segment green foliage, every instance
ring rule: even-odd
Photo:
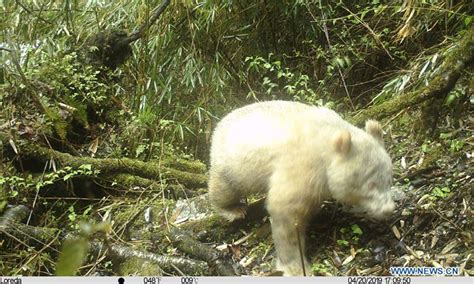
[[[56,276],[73,276],[77,274],[79,268],[85,260],[87,255],[88,247],[88,243],[86,239],[82,238],[77,238],[79,239],[67,240],[64,243],[63,248],[59,257],[56,268]]]
[[[71,206],[68,208],[68,212],[67,216],[69,221],[70,221],[69,226],[74,230],[80,229],[80,224],[88,222],[90,219],[90,215],[92,211],[92,206],[89,206],[84,209],[83,209],[81,213],[77,213],[75,208],[73,207],[75,206]]]
[[[451,106],[456,102],[460,100],[460,98],[464,96],[466,94],[464,94],[459,90],[453,90],[453,91],[449,93],[445,100],[445,105],[450,106]]]
[[[151,12],[162,0],[74,1],[22,1],[2,1],[0,23],[0,108],[6,110],[0,113],[0,127],[13,119],[19,125],[34,128],[33,138],[51,137],[53,131],[63,140],[69,132],[68,126],[73,119],[101,140],[98,155],[127,156],[147,160],[167,155],[180,156],[189,155],[199,147],[207,149],[211,131],[217,119],[232,109],[255,100],[286,99],[306,102],[316,105],[332,103],[344,110],[344,101],[348,96],[358,107],[368,102],[379,103],[399,94],[424,85],[435,75],[457,37],[472,25],[474,10],[472,1],[349,1],[249,1],[172,1],[158,22],[150,27],[143,38],[132,44],[133,56],[113,74],[84,64],[81,51],[88,37],[110,28],[120,28],[130,32],[140,24],[149,20]],[[2,199],[27,201],[34,194],[59,182],[68,182],[79,176],[93,177],[98,173],[87,164],[78,169],[66,168],[39,176],[0,175],[1,196],[0,209],[7,203]],[[64,247],[56,271],[57,275],[75,275],[87,254],[87,243],[97,230],[92,229]],[[59,224],[69,229],[81,229],[80,223],[91,218],[92,208],[65,200],[58,200],[62,218],[46,212],[44,225]],[[46,255],[29,247],[20,257],[29,258],[30,263],[21,267],[21,273],[32,274],[46,266],[44,262],[55,263]],[[356,245],[364,232],[355,224],[340,230],[337,243],[344,247]],[[88,114],[111,117],[127,115],[126,125],[88,125]],[[454,110],[469,92],[469,88],[457,87],[446,98],[445,104]],[[448,136],[442,142],[452,152],[462,151],[467,142]],[[450,196],[450,188],[434,188],[429,196],[441,200]],[[262,243],[249,253],[260,256],[267,254],[272,246]],[[125,106],[121,112],[111,111],[111,94]],[[327,274],[330,266],[325,263],[311,267],[318,274]],[[33,93],[41,99],[32,108],[44,107],[39,116],[37,110],[29,110]],[[432,152],[434,145],[426,143],[421,147],[424,153]],[[18,54],[18,68],[11,59],[13,53]],[[52,140],[53,147],[63,142]],[[16,135],[13,127],[8,135]],[[59,103],[71,108],[66,111]]]
[[[438,187],[434,187],[432,190],[430,198],[434,200],[439,199],[443,199],[449,196],[450,196],[451,190],[450,188],[446,187],[441,187],[443,188]]]
[[[85,103],[95,105],[100,105],[108,98],[107,94],[110,94],[111,86],[104,83],[98,78],[100,71],[89,65],[82,63],[76,52],[67,52],[62,54],[61,50],[54,53],[49,53],[42,49],[35,51],[35,59],[25,73],[30,80],[39,81],[49,86],[54,93],[52,97],[64,103],[70,102],[76,106],[80,103]]]
[[[249,253],[249,256],[257,258],[261,258],[266,255],[268,254],[268,253],[272,248],[271,244],[270,244],[267,242],[260,242],[255,246],[253,247]]]
[[[454,133],[441,133],[440,135],[440,139],[444,140],[448,145],[449,147],[449,151],[452,153],[459,153],[465,145],[465,141],[454,138],[453,137]]]
[[[186,147],[182,147],[182,143],[188,134],[195,135],[194,131],[190,129],[188,125],[180,123],[176,121],[158,118],[150,109],[142,112],[137,116],[133,116],[119,137],[113,138],[111,142],[117,143],[117,146],[121,149],[116,154],[118,157],[125,156],[144,159],[152,159],[159,158],[163,153],[175,155],[182,157],[192,157],[192,153],[185,151]],[[170,139],[171,136],[179,140]],[[164,137],[169,138],[164,141]]]
[[[103,104],[111,93],[118,97],[150,127],[150,123],[159,124],[158,119],[173,122],[166,128],[154,128],[136,137],[152,141],[158,132],[167,142],[186,146],[195,145],[203,140],[212,120],[235,107],[256,99],[284,98],[308,102],[318,105],[347,97],[339,72],[345,78],[349,96],[367,101],[366,94],[380,94],[372,101],[377,103],[416,85],[435,73],[443,55],[435,44],[468,28],[472,21],[473,5],[466,2],[448,3],[441,1],[419,1],[388,4],[382,1],[355,2],[351,1],[247,1],[207,1],[197,4],[191,1],[173,1],[157,23],[148,30],[146,37],[133,44],[133,57],[117,72],[122,80],[120,87],[115,84],[101,84],[95,70],[76,64],[77,55],[65,46],[79,46],[91,35],[108,27],[119,27],[129,31],[148,19],[151,12],[161,1],[128,1],[120,0],[105,4],[97,1],[37,2],[25,1],[23,6],[42,13],[28,13],[14,1],[7,1],[1,9],[8,17],[0,18],[0,26],[5,27],[3,34],[9,43],[33,43],[24,48],[25,67],[29,74],[42,65],[42,75],[33,77],[54,86],[54,92],[63,94],[59,101],[77,108],[75,116],[84,118],[83,102]],[[409,57],[419,51],[423,52],[417,61]],[[11,73],[7,61],[4,77],[8,79]],[[447,105],[454,100],[450,96]],[[414,72],[397,70],[420,70]],[[406,67],[410,61],[414,66]]]
[[[57,109],[50,108],[49,106],[45,106],[44,113],[45,111],[45,118],[47,118],[46,123],[44,124],[52,126],[52,129],[54,129],[59,138],[64,141],[66,138],[68,125],[65,120],[61,118],[59,114]]]
[[[347,247],[352,244],[353,245],[358,244],[360,237],[363,233],[362,229],[356,224],[354,224],[349,227],[344,227],[340,229],[340,233],[341,233],[340,239],[336,241],[338,245],[345,247]]]
[[[22,134],[13,126],[4,133],[8,135],[32,135],[33,139],[46,136],[54,148],[71,134],[72,121],[80,124],[87,134],[77,133],[79,137],[98,137],[98,155],[119,157],[126,156],[146,160],[159,158],[163,155],[180,156],[208,149],[210,134],[216,120],[235,107],[258,100],[285,99],[306,102],[316,105],[335,104],[344,111],[344,100],[350,99],[357,106],[382,102],[399,94],[423,86],[440,71],[440,66],[459,36],[472,25],[474,10],[472,1],[321,1],[300,0],[294,1],[172,1],[158,22],[147,29],[145,36],[132,44],[133,56],[113,74],[84,64],[83,49],[89,36],[111,28],[119,28],[130,32],[142,23],[148,21],[151,13],[162,0],[72,1],[22,1],[2,1],[0,23],[0,109],[0,127],[10,120],[33,131]],[[37,215],[41,207],[48,209],[41,216],[41,226],[60,226],[69,230],[83,230],[79,237],[65,243],[56,267],[56,275],[76,275],[87,256],[89,241],[99,233],[108,232],[90,225],[80,225],[92,218],[93,207],[74,200],[58,199],[53,207],[48,199],[42,199],[35,209]],[[63,168],[53,172],[34,176],[0,175],[1,196],[0,209],[8,202],[17,201],[30,204],[31,196],[62,182],[68,183],[80,176],[93,177],[98,173],[87,164],[79,168]],[[26,274],[54,271],[54,262],[48,254],[30,247],[14,256],[11,266],[22,266],[17,269],[6,268],[2,257],[1,271]],[[363,231],[355,224],[339,230],[337,244],[345,248],[358,245]],[[470,93],[467,87],[456,86],[443,103],[454,111]],[[468,143],[452,135],[442,138],[443,145],[453,153],[463,150]],[[105,118],[99,125],[89,125],[89,116],[127,117],[126,125],[114,124]],[[433,201],[450,198],[453,187],[433,188],[429,195]],[[334,274],[327,259],[312,266],[314,274]],[[266,256],[272,247],[268,242],[262,242],[250,251],[251,256]],[[423,152],[432,154],[438,146],[428,142],[421,147]],[[117,99],[124,107],[121,112],[112,111],[112,99]],[[12,54],[18,54],[18,64],[13,64]],[[60,141],[50,139],[56,133]]]
[[[52,53],[47,41],[38,46],[27,45],[21,53],[23,57],[19,60],[29,60],[19,70],[16,65],[10,65],[8,59],[5,69],[8,81],[0,87],[5,93],[5,99],[23,102],[19,105],[33,104],[34,108],[24,110],[28,112],[43,115],[38,118],[37,129],[49,134],[53,131],[65,142],[73,119],[85,129],[89,128],[87,109],[93,109],[97,117],[102,115],[111,104],[110,96],[118,86],[114,84],[106,84],[100,77],[102,72],[89,65],[84,64],[76,52],[69,51],[60,40],[56,50]],[[17,72],[22,72],[24,78],[19,85],[15,79]],[[34,97],[39,97],[39,103],[35,103]]]
[[[266,96],[272,99],[278,99],[278,92],[285,92],[291,99],[298,101],[302,101],[318,105],[323,105],[322,100],[310,86],[309,76],[302,74],[297,75],[289,70],[291,69],[282,67],[282,62],[279,60],[272,60],[273,54],[269,54],[268,60],[258,56],[252,57],[248,57],[244,60],[248,65],[247,72],[250,73],[247,77],[250,75],[259,75],[263,76],[262,80],[260,84],[262,90],[263,89]],[[256,90],[250,89],[248,96],[256,100],[257,98]]]
[[[363,232],[362,231],[360,227],[356,224],[352,224],[354,225],[351,225],[351,231],[353,235],[357,236],[361,236]]]
[[[420,57],[414,59],[410,64],[409,71],[407,72],[403,72],[386,83],[381,90],[372,100],[373,103],[379,103],[397,94],[408,91],[414,88],[420,87],[428,82],[428,80],[438,73],[442,60],[448,53],[446,49],[445,51],[427,55],[423,53]]]
[[[450,152],[455,153],[459,153],[457,152],[461,151],[465,144],[465,142],[461,140],[453,139],[450,144]]]
[[[27,185],[26,180],[22,178],[17,176],[0,176],[0,186],[3,186],[10,187],[9,193],[10,197],[16,197],[19,193],[17,189],[15,188],[21,187],[19,188],[26,187]]]
[[[86,259],[89,248],[89,240],[93,238],[96,233],[109,233],[111,230],[110,224],[106,223],[94,224],[82,223],[77,227],[81,230],[79,236],[73,238],[67,239],[64,243],[56,265],[56,276],[73,276],[77,274],[79,269]]]
[[[427,143],[423,143],[421,146],[421,148],[422,152],[427,153],[429,153],[431,150],[431,146],[430,148],[429,140]]]
[[[339,246],[349,246],[349,242],[347,240],[343,239],[340,239],[336,240],[336,241]]]
[[[37,191],[60,180],[64,181],[68,181],[74,177],[83,176],[87,176],[92,177],[96,176],[99,172],[98,170],[94,170],[90,164],[85,164],[76,169],[70,167],[65,167],[56,171],[47,173],[40,177],[34,177],[30,175],[25,177],[17,176],[0,176],[0,186],[7,189],[6,191],[9,198],[14,198],[18,197],[22,190],[34,189]],[[28,192],[23,192],[22,196],[26,194]]]
[[[324,276],[329,275],[333,275],[332,272],[332,265],[327,262],[329,261],[326,260],[322,261],[322,263],[319,259],[318,262],[314,262],[311,267],[312,274],[315,275],[322,275]]]

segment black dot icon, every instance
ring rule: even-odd
[[[118,283],[120,284],[124,284],[125,283],[125,279],[121,277],[118,279]]]

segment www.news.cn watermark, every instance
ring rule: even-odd
[[[433,276],[437,275],[450,276],[455,276],[460,275],[460,267],[390,267],[389,270],[390,274],[396,276]]]

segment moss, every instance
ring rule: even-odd
[[[432,166],[436,166],[438,161],[442,160],[445,155],[445,153],[441,144],[435,144],[426,155],[421,166],[421,168],[427,168]]]
[[[75,110],[72,114],[74,119],[83,127],[85,128],[89,128],[89,125],[87,113],[87,106],[79,102],[71,97],[65,97],[66,101],[67,99],[67,104],[75,108]]]
[[[192,173],[178,170],[171,168],[167,168],[164,172],[166,178],[175,179],[183,183],[184,184],[192,184],[196,186],[205,186],[207,183],[207,176],[200,174]]]
[[[201,233],[205,233],[209,234],[214,242],[228,238],[231,231],[231,227],[229,226],[229,222],[226,221],[221,217],[217,215],[213,215],[207,218],[195,221],[191,221],[186,223],[181,226],[181,228],[189,230],[197,234]]]
[[[46,115],[51,121],[55,132],[61,140],[65,141],[66,139],[68,127],[68,123],[63,119],[62,119],[57,111],[47,107],[43,107]]]
[[[162,275],[162,271],[159,266],[149,261],[136,257],[130,257],[119,265],[118,270],[121,275]]]
[[[162,164],[175,169],[194,173],[205,173],[207,168],[205,164],[198,160],[188,160],[177,157],[171,156],[170,157],[166,157],[162,160]]]
[[[136,175],[143,178],[156,179],[161,176],[166,179],[175,180],[190,188],[206,187],[207,181],[207,177],[202,174],[187,172],[162,166],[159,163],[147,162],[126,158],[118,159],[103,159],[87,157],[76,157],[69,154],[41,147],[34,144],[28,143],[24,148],[23,155],[27,157],[46,161],[54,158],[59,161],[62,166],[78,167],[84,164],[90,164],[94,170],[99,170],[102,175],[123,173],[126,174]]]

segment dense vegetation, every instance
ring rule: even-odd
[[[212,130],[219,118],[232,109],[256,101],[284,99],[331,107],[359,126],[369,117],[381,120],[386,130],[386,144],[394,162],[398,211],[388,224],[375,224],[346,213],[342,207],[330,202],[314,223],[309,250],[315,275],[384,274],[393,265],[460,266],[463,274],[472,274],[472,170],[474,26],[474,5],[473,1],[419,0],[393,1],[280,1],[216,1],[122,1],[38,1],[2,1],[0,21],[0,189],[1,275],[52,275],[169,274],[222,275],[271,273],[273,255],[267,219],[256,201],[253,217],[241,223],[227,224],[207,210],[201,196],[206,190],[206,166]]]

